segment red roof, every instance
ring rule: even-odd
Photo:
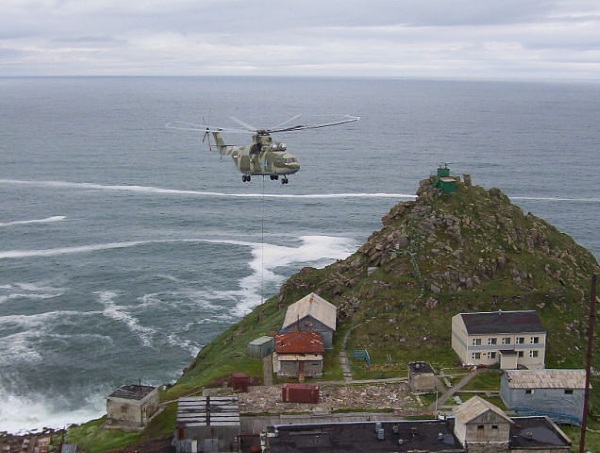
[[[279,334],[275,336],[275,350],[277,353],[292,354],[309,353],[318,354],[324,352],[324,348],[323,341],[320,334],[315,332],[309,332],[296,331],[292,332]]]

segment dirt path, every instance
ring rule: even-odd
[[[436,401],[429,406],[429,410],[434,410],[444,405],[445,402],[458,392],[464,387],[476,376],[483,371],[479,369],[465,375],[459,382],[451,387],[444,390],[437,399]],[[442,385],[438,377],[438,391],[441,384]]]

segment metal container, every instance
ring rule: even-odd
[[[230,384],[234,391],[240,393],[247,393],[250,381],[250,378],[244,373],[233,373],[230,380]]]
[[[320,393],[319,386],[315,384],[303,384],[287,383],[282,385],[282,402],[303,403],[308,403],[315,404],[319,402],[319,397]]]

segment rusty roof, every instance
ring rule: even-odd
[[[536,310],[510,311],[505,311],[499,310],[492,312],[461,313],[460,315],[466,327],[468,334],[508,334],[531,333],[546,333]]]
[[[324,352],[324,345],[320,333],[295,331],[294,332],[284,333],[276,335],[275,340],[275,350],[277,353],[290,354],[307,353],[316,354]]]

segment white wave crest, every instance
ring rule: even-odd
[[[284,280],[284,276],[276,273],[276,268],[288,267],[295,264],[303,264],[317,266],[323,266],[339,259],[344,259],[354,251],[356,244],[347,238],[324,236],[304,236],[300,238],[302,243],[299,247],[254,243],[247,243],[236,241],[227,241],[240,245],[247,245],[252,247],[252,259],[249,264],[252,274],[239,280],[240,292],[230,292],[230,294],[238,297],[239,302],[236,307],[235,314],[242,317],[265,300],[263,292],[265,285],[272,284],[279,284]]]
[[[64,402],[72,396],[51,400],[45,395],[33,393],[29,393],[27,397],[20,395],[11,394],[0,386],[0,426],[3,431],[15,434],[27,434],[23,427],[27,426],[27,431],[39,430],[46,427],[55,429],[64,428],[72,424],[82,423],[102,416],[105,412],[105,404],[107,389],[98,390],[82,397],[79,407],[75,408],[69,406]]]
[[[62,181],[27,181],[23,180],[1,179],[0,184],[13,185],[25,185],[39,187],[46,187],[60,189],[80,189],[104,191],[111,191],[132,192],[144,194],[177,195],[203,197],[257,198],[308,198],[315,199],[338,198],[399,198],[414,199],[415,195],[409,194],[387,193],[342,193],[320,194],[274,194],[252,193],[231,193],[177,189],[168,189],[164,188],[134,185],[106,185],[91,183],[77,183]]]
[[[14,259],[38,257],[50,257],[54,256],[72,254],[87,253],[105,250],[125,248],[141,245],[150,242],[148,241],[131,241],[129,242],[121,242],[98,244],[79,246],[34,250],[16,250],[0,252],[0,259]]]
[[[508,197],[512,200],[537,201],[563,202],[569,202],[590,203],[600,203],[600,198],[571,198],[549,197],[537,197],[517,196]]]
[[[115,293],[110,291],[103,291],[101,292],[97,292],[98,300],[104,307],[102,314],[106,317],[122,323],[128,327],[132,333],[136,334],[140,340],[141,344],[146,347],[153,347],[153,337],[156,333],[155,329],[148,327],[142,326],[137,319],[127,312],[128,306],[120,306],[115,303],[115,299],[119,296]]]
[[[40,219],[24,220],[18,221],[4,222],[0,222],[0,227],[5,227],[18,225],[22,225],[42,223],[49,223],[63,221],[67,218],[64,216],[53,216],[48,218]]]

